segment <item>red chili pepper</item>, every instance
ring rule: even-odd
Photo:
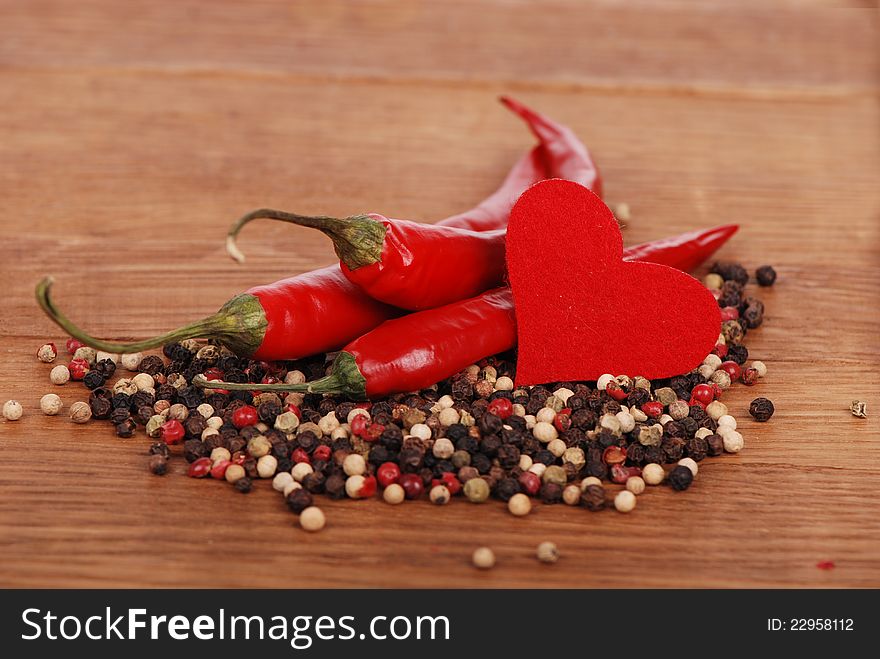
[[[630,261],[641,261],[670,266],[686,272],[691,271],[702,263],[734,235],[738,229],[738,225],[722,225],[710,229],[687,232],[674,237],[649,242],[624,249],[624,259]]]
[[[245,258],[236,245],[236,238],[245,225],[256,219],[272,219],[321,230],[332,240],[344,274],[370,297],[401,308],[412,310],[429,309],[471,297],[503,284],[505,273],[505,230],[475,231],[447,224],[428,224],[392,219],[376,214],[357,215],[343,219],[323,216],[306,216],[273,209],[259,209],[245,215],[232,226],[227,237],[227,252],[240,263]],[[542,143],[538,146],[546,164],[542,178],[565,178],[602,191],[596,168],[584,146],[571,130],[509,99],[504,99],[505,104],[524,119]],[[517,180],[518,187],[493,204],[499,214],[507,215],[518,195],[534,181],[538,168],[531,166],[529,176]]]
[[[356,398],[374,398],[426,388],[487,356],[510,350],[516,344],[516,325],[512,296],[508,288],[498,288],[472,298],[388,321],[345,346],[336,357],[330,375],[310,383],[263,385],[211,382],[200,376],[193,381],[205,388],[220,388],[232,390],[291,391],[344,394]],[[658,241],[658,248],[652,250],[647,243],[631,249],[653,261],[675,266],[677,253],[688,263],[693,263],[693,251],[674,239]],[[712,241],[702,259],[708,258],[720,244]],[[629,257],[629,249],[624,251],[624,259]]]

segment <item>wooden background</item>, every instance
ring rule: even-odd
[[[20,398],[27,416],[15,424],[0,421],[0,586],[494,586],[749,586],[880,586],[878,286],[880,282],[880,126],[877,5],[830,9],[828,2],[631,2],[560,0],[537,3],[512,0],[254,2],[3,0],[0,4],[0,284],[0,400]],[[64,341],[32,301],[32,288],[42,274],[55,274],[57,302],[75,319],[104,337],[144,337],[207,314],[239,290],[332,261],[331,249],[318,234],[268,223],[248,230],[241,243],[251,258],[238,268],[223,254],[224,229],[244,210],[265,205],[331,215],[376,210],[391,216],[435,220],[469,207],[493,190],[516,157],[533,144],[524,127],[494,101],[508,92],[576,129],[601,163],[609,202],[628,201],[633,215],[624,235],[628,244],[722,222],[740,222],[743,229],[722,255],[754,267],[771,262],[781,273],[776,287],[764,293],[767,325],[750,335],[748,347],[770,370],[756,388],[737,387],[726,397],[747,441],[743,453],[705,462],[691,491],[649,490],[630,516],[540,505],[528,519],[512,518],[500,505],[390,506],[377,502],[321,502],[329,521],[323,534],[305,535],[267,482],[245,497],[220,483],[189,480],[177,470],[161,480],[146,473],[145,439],[119,440],[105,423],[78,426],[39,414],[38,397],[54,389],[68,404],[86,397],[81,386],[53,387],[32,353],[45,340]],[[779,411],[767,425],[749,422],[746,405],[756,395],[770,396]],[[473,548],[492,545],[500,565],[480,573],[468,563]],[[555,540],[563,555],[555,567],[537,564],[532,551],[543,540]],[[853,398],[866,398],[872,418],[856,420],[847,410]],[[830,572],[815,567],[822,560],[835,561]]]

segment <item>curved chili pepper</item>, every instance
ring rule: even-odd
[[[356,398],[380,398],[388,395],[426,388],[485,357],[511,349],[516,345],[516,322],[512,295],[509,288],[498,288],[469,299],[390,320],[345,346],[337,356],[329,375],[313,382],[301,384],[238,384],[199,378],[194,382],[205,388],[239,389],[254,391],[298,391],[312,393],[342,394]],[[702,240],[707,235],[730,237],[739,227],[730,225],[704,231],[690,232],[678,237],[642,244],[624,250],[624,259],[646,261],[677,267],[687,266],[710,257],[721,244],[716,240]]]
[[[533,182],[518,174],[514,180],[510,175],[500,191],[489,198],[491,213],[478,208],[468,214],[449,219],[437,225],[390,219],[378,214],[357,215],[342,219],[324,216],[306,216],[273,209],[259,209],[246,214],[231,227],[227,236],[227,252],[240,263],[245,259],[236,244],[236,238],[243,227],[255,219],[273,219],[320,230],[332,240],[343,272],[350,280],[373,298],[404,309],[421,310],[440,306],[476,295],[483,291],[503,284],[505,275],[504,231],[474,231],[461,228],[462,222],[473,228],[487,229],[486,217],[508,214],[517,197]],[[545,178],[564,178],[601,191],[601,180],[587,150],[570,129],[561,125],[504,96],[502,102],[524,119],[541,143],[532,151],[533,159],[528,169],[534,175],[536,160],[542,161]]]

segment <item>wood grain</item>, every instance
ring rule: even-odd
[[[40,2],[0,2],[0,192],[5,239],[0,245],[0,281],[6,293],[1,317],[0,399],[19,398],[27,411],[19,423],[0,422],[0,586],[483,586],[618,587],[647,586],[880,586],[877,420],[852,418],[848,402],[859,396],[880,410],[876,337],[880,283],[880,133],[875,12],[795,3],[692,3],[627,5],[610,2],[527,2],[212,3],[210,13],[199,3]],[[249,496],[182,476],[182,465],[162,480],[146,474],[145,439],[120,440],[101,422],[81,427],[39,414],[38,397],[55,389],[67,405],[86,396],[78,385],[53,388],[33,352],[44,339],[63,339],[33,304],[32,287],[42,274],[55,274],[57,301],[97,334],[121,338],[147,336],[210,312],[238,290],[332,261],[331,248],[315,233],[267,224],[250,228],[240,240],[249,262],[237,268],[223,254],[222,236],[230,220],[258,204],[340,215],[365,210],[431,221],[468,207],[491,191],[532,138],[493,98],[511,90],[539,109],[573,126],[591,147],[605,174],[609,201],[628,201],[634,212],[624,235],[628,244],[699,226],[737,220],[743,228],[722,255],[753,267],[772,262],[781,274],[776,288],[760,292],[768,307],[766,325],[749,335],[748,348],[771,369],[757,388],[734,388],[724,399],[739,418],[747,444],[742,454],[705,462],[691,491],[649,490],[631,516],[540,506],[527,519],[513,519],[500,504],[390,507],[377,502],[321,502],[330,522],[323,534],[305,535],[266,482]],[[750,422],[745,408],[757,394],[774,399],[778,412],[767,425]],[[494,547],[500,565],[486,574],[469,567],[469,553],[481,543]],[[557,541],[564,556],[556,566],[539,565],[531,556],[538,541]],[[834,560],[833,571],[817,570],[819,560]]]

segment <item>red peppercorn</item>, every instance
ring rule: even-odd
[[[739,310],[735,307],[728,306],[721,309],[721,318],[722,322],[729,320],[735,320],[739,318]]]
[[[66,342],[66,349],[69,354],[73,355],[79,347],[84,347],[85,344],[78,340],[73,338],[69,338]]]
[[[720,399],[723,393],[723,391],[720,386],[716,383],[712,383],[712,386],[714,390],[715,394],[715,398],[716,400]]]
[[[698,406],[703,409],[705,410],[706,408],[706,404],[699,400],[698,400],[692,395],[688,403],[689,406]]]
[[[279,380],[273,376],[269,375],[265,375],[261,380],[261,384],[274,384],[279,382]]]
[[[605,463],[609,465],[615,465],[623,463],[626,459],[626,449],[619,446],[609,446],[603,453],[602,458]]]
[[[440,484],[445,485],[452,496],[456,495],[462,490],[462,485],[458,478],[451,472],[444,472],[440,480]]]
[[[233,453],[231,463],[241,466],[245,463],[248,457],[248,454],[242,451],[238,451]]]
[[[189,466],[187,474],[189,477],[198,478],[205,478],[212,470],[212,460],[208,457],[202,457],[192,462]]]
[[[613,381],[607,384],[605,391],[615,400],[619,402],[623,400],[627,397],[627,394],[620,385]]]
[[[532,496],[536,495],[541,486],[541,479],[534,473],[530,471],[526,471],[519,475],[519,484],[527,495]]]
[[[663,413],[663,404],[658,401],[648,401],[641,406],[641,410],[650,418],[659,418]]]
[[[423,494],[424,488],[423,482],[420,476],[407,473],[409,474],[402,474],[399,479],[398,482],[404,490],[407,499],[417,499]]]
[[[204,376],[206,380],[212,381],[219,380],[223,380],[224,372],[220,369],[215,367],[211,367],[204,372]]]
[[[559,411],[554,419],[553,424],[560,433],[569,430],[572,424],[571,419],[571,410],[568,408],[564,408]]]
[[[610,470],[612,483],[625,484],[629,478],[635,476],[641,476],[641,470],[639,467],[633,466],[626,467],[621,464],[614,464]]]
[[[716,344],[712,352],[714,354],[723,359],[727,356],[729,348],[726,344]]]
[[[727,372],[733,382],[739,379],[742,373],[742,369],[736,362],[732,361],[725,361],[720,365],[719,369]]]
[[[383,488],[397,482],[401,474],[400,470],[397,464],[390,462],[385,462],[378,467],[376,474],[378,481],[382,486]]]
[[[296,415],[297,418],[301,420],[302,414],[301,410],[296,404],[291,403],[287,405],[286,411],[291,412]]]
[[[698,384],[693,388],[691,400],[699,402],[706,406],[715,399],[715,392],[713,387],[708,384]]]
[[[373,423],[368,426],[363,434],[363,440],[370,442],[376,442],[385,430],[385,426],[377,423]]]
[[[307,452],[302,448],[298,446],[291,454],[291,459],[294,464],[304,462],[311,465],[311,460]]]
[[[362,436],[368,427],[369,419],[365,415],[359,414],[352,419],[350,425],[352,434],[356,436]]]
[[[513,412],[513,403],[509,400],[505,398],[497,398],[490,402],[486,411],[504,420],[511,416]]]
[[[229,460],[220,460],[215,464],[213,465],[210,471],[210,474],[212,478],[220,480],[224,479],[227,468],[233,463]]]
[[[359,498],[368,498],[374,496],[377,490],[377,479],[373,476],[368,476],[363,479],[363,484],[357,494]],[[419,481],[421,483],[420,478]]]
[[[82,358],[75,358],[69,363],[68,367],[71,379],[77,381],[82,380],[89,371],[90,370],[88,362]]]
[[[181,422],[175,419],[172,419],[167,421],[160,426],[160,436],[165,443],[170,445],[180,443],[183,439],[185,434],[185,430]]]
[[[232,421],[236,428],[240,429],[249,426],[255,425],[259,421],[257,409],[254,407],[249,405],[245,405],[238,408],[233,412]]]
[[[331,455],[331,447],[327,445],[318,445],[313,452],[313,458],[317,460],[328,461]]]
[[[759,377],[758,372],[755,368],[749,368],[743,369],[741,376],[741,380],[744,384],[748,386],[752,386],[757,383]]]

